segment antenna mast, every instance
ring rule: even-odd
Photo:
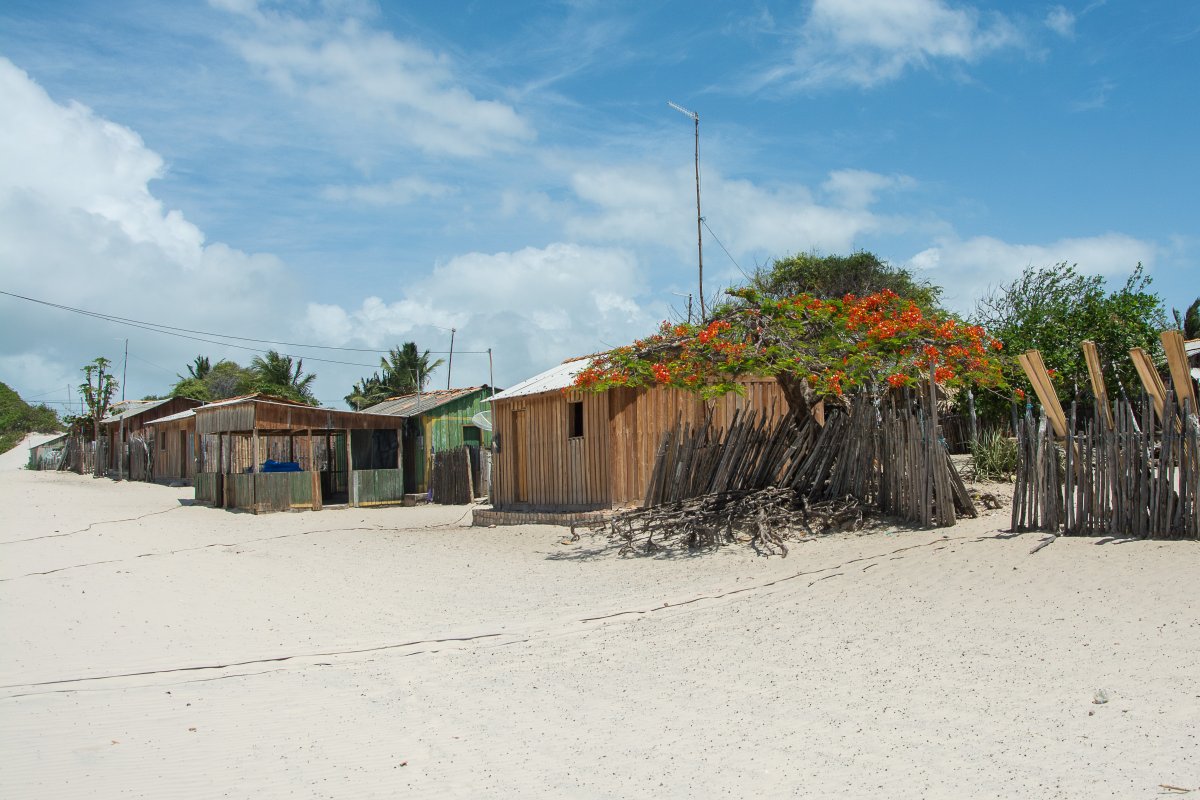
[[[703,289],[703,269],[702,236],[701,227],[703,219],[701,214],[700,191],[699,146],[699,115],[668,100],[668,106],[691,118],[694,122],[695,136],[695,174],[697,217],[698,276],[699,280],[699,294],[701,317],[701,322],[705,322],[706,316],[705,297]]]

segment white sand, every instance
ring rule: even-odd
[[[30,448],[34,447],[57,437],[61,434],[55,433],[30,433],[25,436],[23,440],[10,450],[0,454],[0,471],[23,469],[28,463]]]
[[[190,490],[110,482],[65,473],[0,472],[0,797],[493,797],[1136,798],[1162,795],[1161,784],[1200,789],[1200,546],[1174,542],[1109,544],[1063,539],[1030,556],[1037,537],[991,538],[1007,522],[1003,512],[949,530],[841,536],[794,547],[789,558],[760,558],[739,547],[699,556],[621,559],[590,541],[564,546],[555,527],[465,529],[462,508],[343,510],[255,516],[182,505]],[[1092,703],[1101,688],[1110,702]]]

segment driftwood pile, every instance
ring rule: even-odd
[[[803,531],[804,535],[861,527],[864,512],[878,512],[923,525],[954,525],[958,514],[977,515],[972,499],[952,464],[938,431],[936,409],[927,414],[923,398],[908,393],[879,402],[864,394],[851,400],[848,412],[831,413],[822,427],[810,418],[798,426],[790,417],[772,423],[768,414],[736,413],[728,428],[678,426],[663,436],[643,507],[616,514],[605,526],[624,552],[654,552],[670,542],[701,548],[743,540],[763,552],[787,553],[784,539]]]
[[[1060,441],[1054,435],[1044,412],[1036,418],[1028,407],[1018,425],[1019,456],[1012,511],[1012,530],[1060,532],[1067,535],[1115,535],[1124,538],[1200,538],[1200,424],[1195,413],[1178,407],[1172,392],[1167,392],[1162,413],[1157,416],[1153,405],[1145,396],[1137,409],[1126,398],[1112,403],[1109,416],[1098,403],[1092,418],[1079,423],[1073,403],[1068,422],[1069,436]]]

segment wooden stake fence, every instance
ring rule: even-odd
[[[1147,396],[1138,411],[1129,401],[1114,401],[1111,411],[1114,422],[1111,430],[1100,409],[1081,425],[1072,418],[1071,447],[1061,447],[1051,434],[1044,413],[1036,419],[1028,409],[1018,432],[1019,458],[1012,512],[1013,531],[1041,530],[1076,535],[1108,535],[1132,538],[1177,538],[1200,539],[1200,425],[1195,414],[1189,413],[1182,427],[1168,423],[1164,430],[1155,426],[1155,406]],[[1178,411],[1173,391],[1167,390],[1162,415],[1170,421]]]
[[[648,509],[703,496],[722,496],[779,487],[791,489],[795,497],[811,501],[830,501],[849,497],[889,515],[924,525],[953,526],[958,514],[977,515],[972,499],[952,463],[940,436],[931,399],[910,394],[878,402],[864,394],[853,399],[848,413],[830,413],[823,427],[810,419],[800,426],[786,418],[772,425],[767,414],[738,413],[723,433],[706,426],[678,425],[663,436],[643,507]]]

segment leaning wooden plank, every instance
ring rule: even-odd
[[[1101,363],[1098,350],[1094,342],[1086,340],[1081,343],[1081,347],[1084,354],[1092,390],[1097,404],[1103,410],[1103,414],[1108,430],[1112,430],[1114,424],[1112,415],[1108,405],[1108,397],[1101,367]]]
[[[1176,330],[1165,330],[1160,335],[1172,381],[1178,403],[1185,414],[1189,411],[1194,414],[1197,410],[1197,402],[1192,383],[1182,334]]]
[[[1144,349],[1136,347],[1128,351],[1147,394],[1152,398],[1155,410],[1160,422],[1163,422],[1163,409],[1166,392],[1165,387],[1155,368],[1151,359]]]
[[[1066,416],[1054,390],[1052,382],[1043,362],[1040,352],[1036,350],[1030,350],[1019,356],[1019,360],[1037,395],[1047,414],[1056,435],[1063,438],[1067,435]]]

